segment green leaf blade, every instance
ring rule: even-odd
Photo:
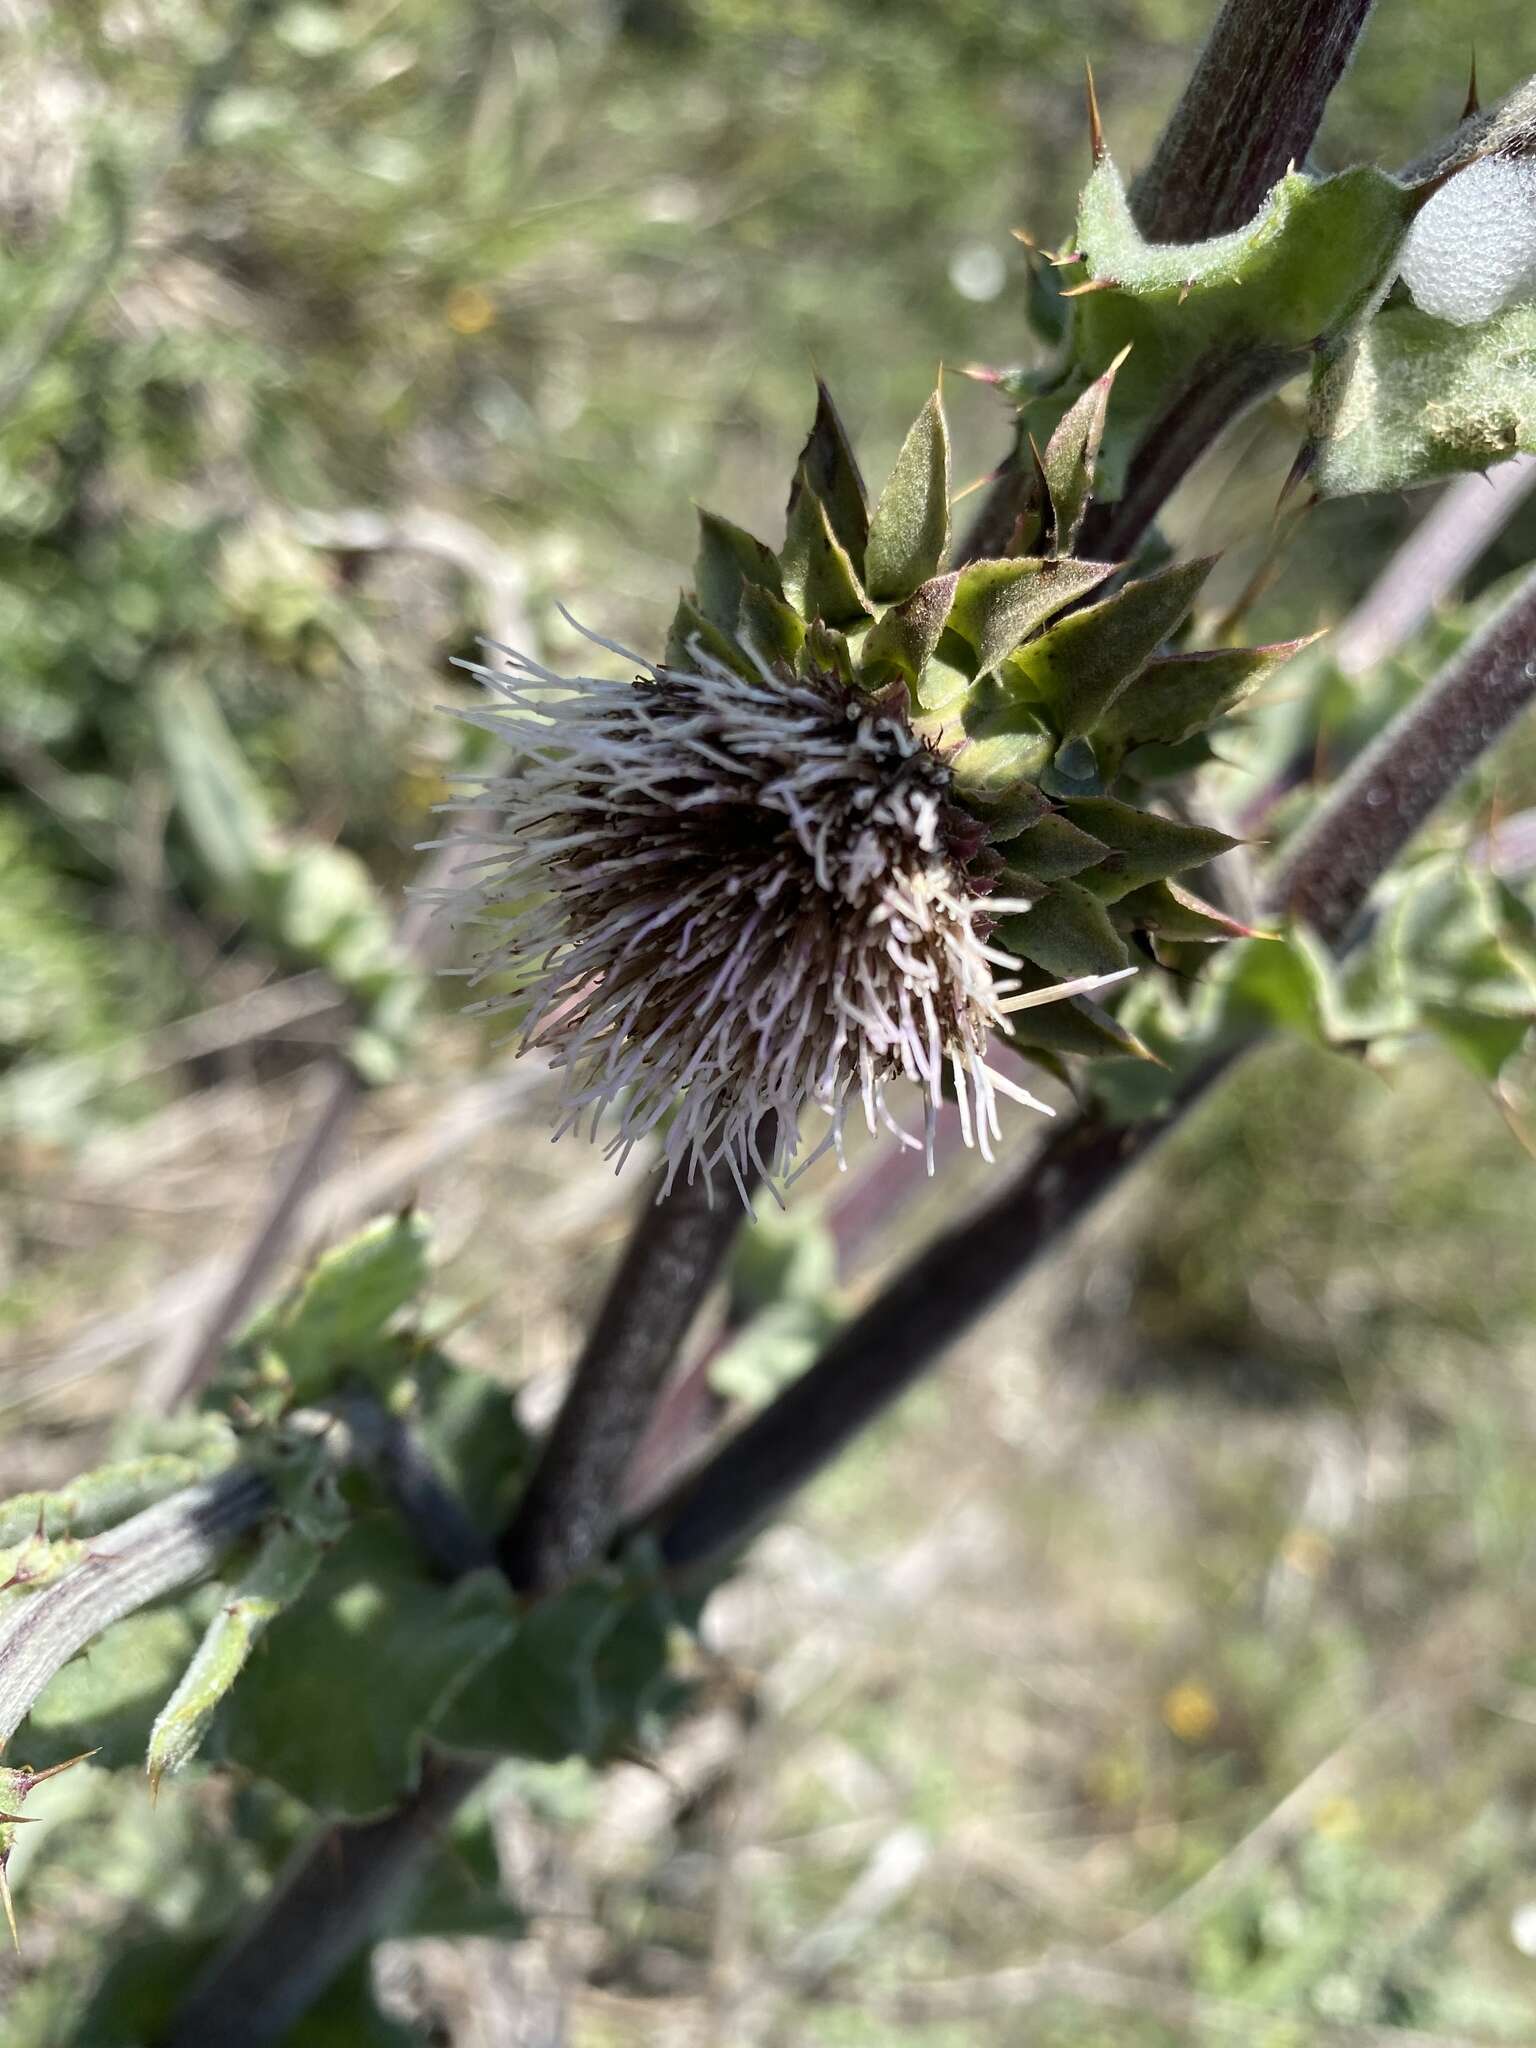
[[[880,602],[900,602],[940,571],[949,543],[950,440],[940,392],[935,391],[910,429],[872,515],[866,557],[866,580],[870,595]]]

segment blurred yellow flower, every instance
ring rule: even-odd
[[[448,295],[446,310],[447,322],[455,332],[463,336],[473,336],[483,333],[494,321],[495,309],[487,293],[477,286],[459,286]]]
[[[1202,1742],[1212,1733],[1218,1718],[1218,1708],[1214,1698],[1206,1687],[1196,1680],[1187,1680],[1170,1689],[1162,1703],[1162,1719],[1170,1731],[1181,1740],[1190,1743]]]
[[[1361,1817],[1356,1801],[1346,1796],[1338,1796],[1322,1802],[1313,1815],[1313,1827],[1317,1833],[1330,1838],[1339,1838],[1359,1832]]]
[[[1291,1569],[1308,1578],[1319,1578],[1326,1572],[1333,1559],[1333,1546],[1328,1537],[1318,1530],[1299,1525],[1288,1533],[1281,1546],[1281,1556]]]

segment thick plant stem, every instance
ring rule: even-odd
[[[667,1563],[681,1570],[716,1559],[742,1544],[803,1484],[818,1472],[915,1380],[1140,1158],[1222,1071],[1220,1063],[1193,1079],[1176,1108],[1160,1119],[1123,1128],[1080,1116],[1055,1133],[1020,1176],[989,1204],[939,1236],[836,1336],[811,1369],[766,1407],[646,1521]]]
[[[1346,936],[1370,889],[1463,775],[1536,697],[1536,573],[1532,572],[1490,622],[1452,659],[1418,699],[1367,748],[1332,789],[1286,857],[1271,889],[1276,905],[1335,945]]]
[[[161,2048],[262,2048],[281,2040],[377,1929],[383,1914],[400,1895],[460,1804],[485,1777],[488,1765],[439,1758],[427,1752],[419,1786],[408,1802],[375,1822],[335,1824],[303,1848],[288,1872],[277,1881],[262,1911],[193,1987],[161,2043]]]
[[[150,1602],[211,1573],[227,1549],[273,1510],[274,1496],[268,1480],[253,1468],[237,1467],[217,1477],[181,1491],[90,1540],[87,1555],[53,1584],[39,1588],[14,1607],[0,1630],[0,1748],[12,1737],[49,1680],[108,1626]]]
[[[1311,149],[1329,97],[1342,76],[1371,9],[1372,0],[1226,0],[1193,73],[1131,198],[1137,221],[1149,241],[1188,243],[1238,228],[1251,218],[1291,162],[1302,163]]]
[[[1327,644],[1331,661],[1348,679],[1363,676],[1399,650],[1424,627],[1536,489],[1536,455],[1518,455],[1485,473],[1463,476],[1446,487]]]
[[[1311,150],[1326,105],[1371,11],[1372,0],[1226,0],[1189,81],[1130,200],[1138,224],[1152,242],[1196,242],[1238,227],[1253,217],[1274,182]],[[1306,362],[1301,356],[1269,349],[1204,365],[1153,426],[1132,459],[1122,500],[1092,507],[1080,551],[1110,559],[1128,558],[1181,480],[1227,427]],[[1012,527],[1018,465],[1027,458],[1022,437],[982,506],[961,555],[966,561],[997,551]]]
[[[680,1346],[740,1227],[743,1213],[734,1189],[709,1191],[700,1180],[676,1185],[660,1203],[649,1195],[589,1336],[535,1471],[499,1544],[499,1561],[514,1587],[543,1592],[564,1582],[604,1548],[617,1520],[620,1485]]]

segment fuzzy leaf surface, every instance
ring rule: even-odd
[[[1371,320],[1341,357],[1318,365],[1311,402],[1310,483],[1325,499],[1371,491],[1406,489],[1455,473],[1483,469],[1518,452],[1536,451],[1536,301],[1512,305],[1479,326],[1465,327],[1438,319],[1410,304],[1389,306]]]
[[[1032,962],[1054,979],[1073,979],[1084,975],[1112,973],[1130,964],[1128,951],[1102,904],[1080,884],[1071,880],[1058,883],[1028,912],[1006,918],[999,927],[1003,948]]]
[[[779,565],[771,550],[747,531],[702,508],[698,514],[700,537],[695,567],[695,594],[699,609],[714,624],[728,632],[735,631],[745,585],[759,586],[782,598]]]
[[[1150,742],[1176,746],[1200,733],[1252,696],[1280,666],[1308,643],[1300,640],[1255,648],[1217,649],[1152,658],[1133,683],[1110,704],[1096,725],[1095,738],[1127,748]]]
[[[1386,289],[1412,212],[1412,195],[1387,174],[1361,166],[1321,180],[1294,171],[1277,182],[1256,217],[1242,228],[1196,245],[1148,244],[1136,225],[1119,171],[1107,156],[1095,168],[1082,192],[1076,238],[1088,279],[1104,286],[1075,299],[1074,352],[1082,379],[1100,375],[1128,344],[1133,351],[1119,375],[1105,445],[1101,496],[1118,492],[1128,452],[1171,399],[1190,385],[1199,365],[1255,351],[1298,352],[1346,329]]]
[[[323,1253],[285,1299],[262,1313],[246,1332],[245,1342],[276,1358],[290,1377],[295,1397],[302,1400],[331,1383],[339,1370],[362,1371],[380,1353],[386,1328],[392,1318],[423,1291],[428,1276],[430,1236],[425,1220],[413,1213],[375,1220],[345,1243]]]
[[[809,486],[803,486],[795,502],[782,556],[783,593],[808,621],[818,619],[831,626],[844,626],[868,618],[873,612],[852,559],[834,532],[825,505]]]
[[[800,456],[786,514],[787,523],[792,525],[800,493],[808,487],[822,500],[832,531],[858,573],[863,574],[869,533],[869,514],[866,488],[850,440],[825,382],[817,380],[818,401],[812,427]]]
[[[448,1587],[428,1576],[406,1531],[383,1510],[360,1515],[350,1532],[326,1555],[303,1597],[271,1623],[263,1653],[244,1672],[217,1725],[216,1736],[225,1758],[280,1785],[321,1813],[359,1818],[382,1812],[416,1784],[421,1746],[455,1695],[514,1635],[517,1625],[513,1596],[500,1574],[487,1569]]]
[[[1044,622],[1113,573],[1113,564],[1027,557],[1018,559],[974,561],[960,572],[948,620],[949,629],[968,644],[978,676],[992,670]]]
[[[940,571],[949,541],[950,448],[948,430],[940,393],[935,391],[910,429],[872,515],[865,561],[869,595],[882,602],[899,602]]]
[[[1188,612],[1213,563],[1209,559],[1173,565],[1063,619],[1020,650],[1002,670],[1003,686],[1020,700],[1037,704],[1061,739],[1086,737]]]
[[[1110,858],[1095,868],[1083,886],[1109,904],[1133,890],[1215,858],[1240,843],[1219,830],[1180,823],[1108,797],[1069,800],[1062,805],[1062,816],[1109,847]]]

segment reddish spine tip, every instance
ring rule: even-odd
[[[1091,63],[1085,60],[1085,76],[1086,94],[1092,162],[1096,168],[1104,159],[1107,152]]]

